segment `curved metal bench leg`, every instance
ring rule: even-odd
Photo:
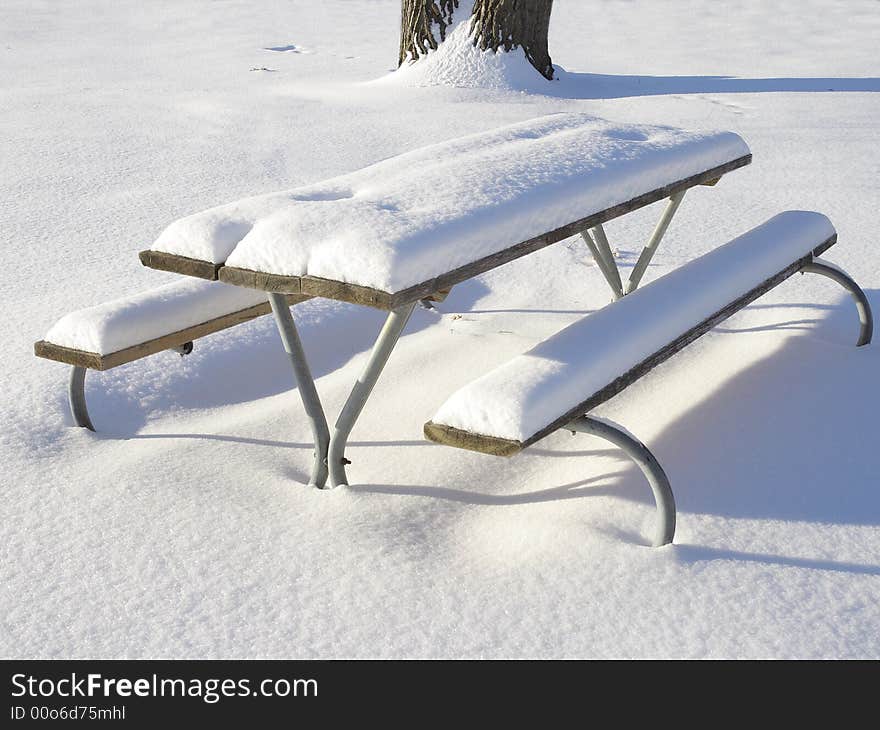
[[[653,542],[654,546],[666,545],[673,541],[676,523],[676,511],[673,493],[668,479],[663,469],[648,448],[640,441],[619,427],[609,422],[583,415],[569,423],[567,429],[600,437],[621,448],[642,470],[652,489],[658,513],[658,522]]]
[[[850,293],[856,304],[861,326],[860,335],[856,346],[862,346],[871,343],[873,332],[873,319],[871,307],[864,292],[854,280],[844,271],[835,265],[816,258],[812,262],[804,265],[801,270],[802,273],[815,273],[828,277],[841,285]]]
[[[69,382],[68,394],[70,410],[75,423],[77,426],[86,428],[92,431],[95,431],[88,412],[85,395],[85,382],[86,368],[78,366],[73,366]]]
[[[297,387],[311,428],[315,447],[313,467],[310,479],[310,486],[324,489],[328,473],[326,458],[329,442],[329,431],[324,413],[287,300],[283,294],[269,293],[268,297],[284,347],[292,363]]]

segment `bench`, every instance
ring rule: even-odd
[[[512,456],[560,429],[592,434],[606,439],[625,450],[646,475],[653,492],[659,516],[654,545],[664,545],[673,541],[676,517],[674,498],[667,476],[648,448],[618,425],[586,414],[617,394],[715,326],[797,272],[823,274],[845,287],[856,301],[861,324],[858,346],[870,343],[873,327],[871,310],[863,291],[844,271],[816,258],[836,242],[837,235],[830,221],[819,213],[791,211],[779,214],[758,227],[578,321],[451,395],[424,428],[426,438],[437,443],[498,456]]]
[[[194,340],[269,313],[270,303],[262,292],[196,279],[185,279],[134,295],[117,299],[70,313],[60,319],[34,347],[36,356],[73,365],[68,390],[70,410],[76,425],[95,431],[88,411],[85,396],[85,374],[88,369],[103,371],[167,350],[173,350],[182,355],[191,353]],[[310,297],[289,294],[285,299],[290,306]]]

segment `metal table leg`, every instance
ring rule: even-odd
[[[351,392],[336,422],[329,446],[328,459],[331,487],[348,484],[345,466],[348,462],[344,455],[345,447],[351,431],[415,307],[415,302],[391,311],[374,345],[367,364]]]
[[[630,275],[626,288],[625,293],[629,294],[637,288],[645,271],[658,247],[683,199],[686,189],[671,196],[667,205],[648,242],[645,246]]]
[[[328,474],[326,459],[330,440],[326,419],[291,312],[284,295],[277,293],[269,293],[268,297],[284,347],[292,363],[297,386],[309,421],[315,445],[313,468],[309,485],[324,489]]]
[[[605,243],[604,250],[598,242],[599,236],[595,241],[589,230],[583,230],[581,235],[590,250],[593,257],[601,272],[612,290],[612,293],[615,300],[620,299],[624,294],[620,277],[609,246],[603,230],[603,239]]]
[[[619,299],[635,290],[638,286],[644,274],[684,197],[686,189],[672,195],[648,242],[643,249],[631,273],[625,289],[606,234],[602,225],[598,224],[590,230],[583,230],[581,234],[600,270],[610,287],[615,300]]]
[[[311,428],[315,444],[315,456],[310,486],[324,488],[329,474],[331,487],[347,484],[344,450],[350,433],[415,307],[415,302],[391,311],[374,345],[367,364],[352,390],[336,422],[331,439],[326,419],[290,309],[283,294],[269,293],[269,299],[283,343],[292,363],[297,384]]]

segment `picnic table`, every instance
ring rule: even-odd
[[[694,133],[667,127],[615,124],[583,114],[556,114],[411,151],[347,175],[284,192],[246,199],[173,222],[140,258],[145,266],[266,292],[283,342],[290,359],[316,446],[310,484],[321,487],[347,484],[345,449],[347,440],[416,304],[443,298],[451,287],[511,261],[580,233],[617,300],[636,290],[687,190],[699,185],[714,185],[723,175],[752,161],[746,142],[732,132]],[[286,296],[319,297],[365,305],[389,311],[367,363],[340,412],[331,433]],[[625,285],[621,279],[603,223],[668,198],[667,205]]]
[[[310,484],[320,488],[347,484],[345,448],[348,438],[416,304],[443,300],[452,286],[579,233],[612,290],[612,303],[572,324],[450,395],[424,427],[424,436],[434,442],[496,456],[512,456],[561,429],[601,437],[623,449],[648,478],[658,511],[654,545],[673,542],[677,514],[669,479],[651,450],[623,427],[591,412],[739,310],[797,273],[818,273],[842,285],[854,299],[860,319],[859,347],[872,341],[873,317],[866,294],[844,270],[818,257],[837,242],[837,232],[828,217],[812,211],[786,211],[640,288],[641,280],[687,190],[699,185],[714,185],[723,175],[752,161],[747,145],[733,132],[695,133],[670,128],[613,124],[581,114],[557,114],[419,149],[324,182],[220,206],[176,221],[139,257],[146,266],[188,275],[176,282],[65,315],[35,346],[36,355],[73,365],[68,395],[75,424],[94,430],[85,404],[85,369],[105,370],[168,349],[187,355],[195,339],[272,312],[294,372],[315,445]],[[290,307],[315,296],[387,310],[387,318],[331,432]],[[669,201],[624,285],[603,223],[664,199]]]

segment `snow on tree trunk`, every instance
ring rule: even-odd
[[[506,51],[521,48],[531,65],[545,78],[553,79],[554,71],[548,48],[548,32],[553,0],[474,0],[470,13],[471,35],[474,45],[483,50]],[[399,56],[399,65],[408,60],[416,60],[437,48],[446,38],[447,30],[460,15],[459,0],[402,0],[401,29]],[[469,4],[469,0],[460,1]]]

